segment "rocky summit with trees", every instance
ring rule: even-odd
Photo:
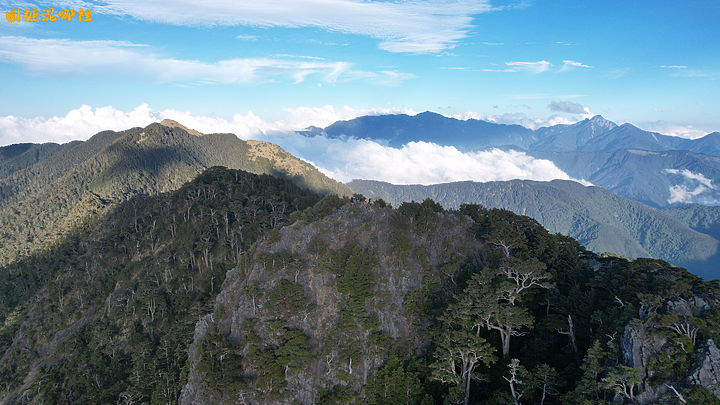
[[[550,234],[533,219],[508,212],[470,204],[449,212],[431,200],[407,203],[393,209],[382,202],[369,206],[326,197],[325,204],[333,204],[322,216],[311,208],[291,219],[292,224],[276,229],[246,252],[248,259],[229,272],[212,312],[198,322],[190,352],[190,372],[180,403],[313,404],[494,404],[717,403],[720,392],[713,367],[718,360],[718,286],[659,260],[602,257],[587,251],[570,237]],[[217,352],[224,352],[222,373],[215,372]]]
[[[35,162],[13,172],[35,167],[38,191],[28,199],[5,187],[2,212],[15,227],[12,242],[19,247],[25,232],[41,229],[23,250],[4,256],[0,273],[0,403],[63,404],[529,404],[720,404],[720,349],[720,286],[660,260],[600,256],[587,250],[572,238],[549,232],[534,219],[469,203],[450,210],[429,199],[392,207],[380,198],[368,204],[363,196],[319,195],[286,179],[215,165],[178,187],[158,186],[149,168],[142,177],[121,179],[123,185],[154,184],[151,194],[99,194],[99,190],[115,190],[98,169],[61,195],[72,218],[48,217],[46,224],[65,223],[61,233],[44,228],[43,221],[24,224],[19,208],[72,180],[64,177],[54,182]],[[155,126],[114,135],[96,149],[108,151],[189,135]],[[83,165],[100,164],[102,155],[87,149]],[[52,233],[52,240],[41,241],[39,236]]]

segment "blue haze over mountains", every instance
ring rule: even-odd
[[[714,132],[698,139],[685,139],[642,130],[630,124],[618,125],[598,115],[571,125],[557,125],[533,130],[517,125],[506,125],[471,119],[463,121],[428,111],[414,116],[400,115],[366,116],[347,121],[339,121],[323,129],[312,127],[298,133],[307,136],[323,136],[336,139],[353,138],[387,142],[388,146],[399,148],[408,143],[421,141],[454,147],[463,152],[477,151],[495,148],[521,150],[534,157],[549,160],[573,178],[586,181],[612,191],[621,196],[659,208],[692,202],[707,205],[720,205],[720,190],[707,186],[701,193],[692,194],[702,186],[697,177],[699,175],[715,184],[720,180],[720,132]],[[670,189],[687,190],[685,200],[672,199]]]

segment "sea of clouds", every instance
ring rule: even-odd
[[[410,109],[385,108],[371,109],[336,108],[329,106],[316,108],[302,107],[286,110],[284,119],[269,122],[252,113],[234,115],[231,119],[202,116],[175,110],[154,111],[145,103],[128,112],[121,111],[110,106],[95,109],[86,105],[69,112],[64,116],[27,118],[10,116],[0,117],[0,145],[30,142],[35,143],[52,142],[63,143],[75,140],[84,140],[103,130],[124,130],[170,119],[203,133],[233,133],[242,139],[252,139],[276,143],[294,155],[312,163],[328,176],[344,182],[354,179],[365,179],[385,181],[396,184],[431,184],[469,180],[483,182],[516,179],[547,181],[555,179],[575,180],[587,185],[584,181],[572,178],[548,160],[534,158],[518,151],[493,150],[473,152],[461,152],[455,148],[423,142],[412,142],[399,149],[390,147],[382,142],[358,139],[330,139],[323,136],[309,137],[299,135],[294,132],[312,126],[324,128],[335,122],[367,115],[400,114],[414,115],[418,113]],[[453,117],[460,119],[481,119],[492,122],[523,125],[531,129],[558,124],[571,124],[576,121],[556,114],[547,119],[531,119],[522,113],[485,116],[474,113],[464,113]],[[676,189],[672,198],[678,202],[701,195],[694,190]],[[588,111],[577,109],[581,119],[592,114]]]

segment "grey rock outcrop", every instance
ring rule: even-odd
[[[712,339],[707,339],[701,346],[698,351],[697,360],[694,367],[689,373],[687,382],[691,385],[696,385],[704,387],[711,391],[714,395],[720,398],[720,350]]]
[[[656,381],[651,384],[651,380],[657,374],[650,366],[653,357],[669,350],[672,345],[670,336],[678,331],[647,320],[649,316],[641,314],[641,320],[637,319],[629,323],[626,327],[621,341],[622,359],[623,364],[640,370],[641,383],[638,387],[640,393],[635,397],[638,404],[654,404],[677,395],[668,387],[701,386],[708,389],[720,399],[720,350],[711,338],[695,347],[695,363],[684,377],[679,377],[680,381]],[[674,314],[683,319],[690,317],[698,317],[720,304],[716,299],[705,296],[693,296],[686,299],[679,298],[665,302],[662,314]],[[664,330],[668,331],[672,330],[672,334],[660,333]],[[683,352],[686,347],[681,344]]]
[[[639,322],[631,322],[626,327],[621,341],[621,345],[623,356],[623,363],[627,366],[640,369],[640,377],[642,382],[640,386],[641,393],[635,399],[641,404],[650,404],[657,403],[658,399],[668,392],[668,388],[663,385],[657,387],[653,387],[647,383],[648,379],[652,377],[654,373],[649,367],[650,358],[660,352],[668,340],[665,336],[656,333],[646,326]]]

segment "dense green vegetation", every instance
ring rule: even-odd
[[[191,135],[182,129],[153,124],[145,128],[137,128],[122,132],[104,131],[83,142],[75,142],[63,145],[13,145],[0,148],[0,237],[4,241],[0,246],[0,266],[35,252],[49,249],[66,235],[67,231],[76,227],[90,215],[97,215],[112,203],[118,203],[136,195],[147,196],[175,190],[209,167],[220,166],[287,178],[301,186],[322,194],[330,193],[348,196],[352,193],[349,188],[325,176],[311,165],[286,153],[276,146],[264,148],[265,143],[243,141],[231,134]]]
[[[662,210],[665,214],[678,219],[693,229],[711,236],[720,241],[720,206],[707,206],[695,204],[688,204],[681,207],[666,208]]]
[[[712,389],[688,380],[708,350],[707,339],[720,339],[720,287],[660,260],[602,257],[586,250],[573,238],[548,232],[537,220],[502,209],[467,203],[449,211],[431,199],[406,202],[393,209],[380,200],[371,206],[333,195],[322,197],[287,180],[214,166],[175,191],[102,203],[105,208],[91,215],[78,215],[75,226],[58,238],[52,248],[29,254],[0,268],[0,382],[6,389],[0,395],[3,403],[179,403],[186,384],[203,401],[214,403],[423,404],[571,404],[648,403],[643,395],[659,402],[718,403]],[[656,342],[642,349],[647,357],[637,361],[628,345]],[[692,222],[702,227],[704,217],[695,216]],[[28,152],[16,151],[8,160]]]
[[[4,394],[4,400],[15,401],[25,388],[34,400],[50,403],[114,403],[118,401],[141,403],[172,403],[178,401],[181,387],[187,382],[188,348],[197,320],[213,311],[214,297],[219,293],[227,271],[236,265],[255,241],[273,228],[286,222],[294,211],[314,206],[320,197],[285,180],[217,167],[210,169],[175,192],[154,197],[134,197],[73,231],[57,249],[29,257],[0,269],[3,301],[1,315],[5,325],[0,332],[0,347],[5,357],[0,367],[1,382],[12,389]],[[232,351],[221,338],[207,342],[213,350],[209,356],[223,357],[222,369],[213,362],[204,361],[215,373],[210,379],[214,384],[234,386],[225,370],[233,364]],[[273,292],[272,297],[280,295],[286,310],[294,310],[294,290],[290,286]]]
[[[587,187],[575,182],[558,180],[546,182],[515,180],[503,182],[460,182],[427,186],[415,185],[395,185],[377,181],[355,180],[347,184],[357,192],[386,199],[395,205],[414,200],[418,202],[430,197],[446,208],[458,209],[462,203],[476,203],[488,207],[501,208],[532,217],[553,233],[558,232],[575,238],[585,247],[598,253],[610,252],[628,257],[653,257],[687,268],[696,274],[709,279],[717,278],[717,264],[720,259],[720,223],[716,207],[690,206],[657,210],[641,203],[625,199],[599,187]]]
[[[246,295],[257,290],[251,315],[246,311],[239,341],[227,311],[213,325],[241,354],[243,388],[236,394],[253,403],[314,402],[324,404],[357,403],[386,404],[582,404],[637,403],[642,394],[667,403],[679,403],[676,394],[668,388],[658,394],[657,389],[671,384],[679,395],[709,404],[718,399],[706,388],[687,383],[686,377],[702,356],[698,348],[706,339],[719,337],[720,287],[660,260],[601,257],[587,251],[572,238],[547,232],[536,220],[504,210],[466,204],[449,213],[430,200],[403,203],[396,209],[348,206],[328,218],[310,222],[259,246],[250,266],[253,276],[240,282]],[[474,224],[469,230],[482,245],[481,250],[457,250],[468,241],[456,239],[438,243],[445,231],[453,229],[451,217],[471,218]],[[235,403],[234,391],[204,380],[211,402]],[[628,338],[638,345],[645,341],[663,342],[646,350],[645,365],[632,358]],[[421,287],[412,288],[404,281],[392,286],[391,278],[401,280],[406,271],[422,275]],[[308,274],[319,268],[333,280],[322,286],[310,284]],[[674,309],[701,300],[711,306],[691,309],[689,314]],[[402,297],[402,317],[394,319],[392,304]],[[291,338],[299,339],[297,351],[286,350]],[[339,300],[319,305],[321,298],[336,294]],[[382,226],[393,233],[385,240]],[[383,365],[367,371],[366,364]],[[368,228],[356,229],[354,220]],[[281,353],[296,353],[283,360]],[[200,375],[213,371],[197,368]],[[408,332],[390,332],[395,327]],[[293,370],[289,364],[304,364]],[[345,225],[353,232],[342,233]],[[309,229],[325,229],[321,234]],[[265,264],[274,259],[274,267]]]

